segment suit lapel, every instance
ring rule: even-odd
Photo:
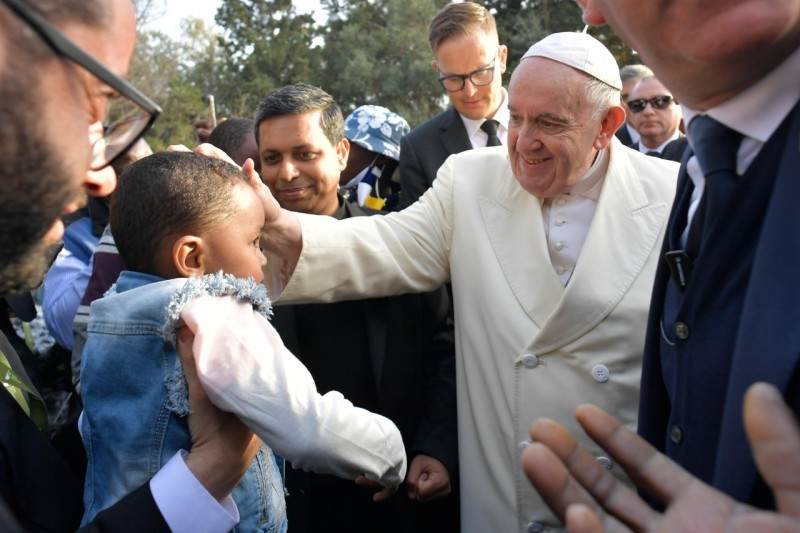
[[[552,268],[545,239],[540,200],[522,189],[507,166],[496,197],[479,197],[480,212],[487,230],[492,249],[509,285],[518,301],[530,318],[541,328],[545,323],[562,296],[564,289]]]
[[[623,153],[612,148],[610,161],[596,211],[574,273],[562,298],[531,347],[535,353],[545,353],[559,348],[591,330],[613,310],[637,278],[655,248],[660,247],[659,236],[668,212],[667,202],[651,204],[637,180],[637,173]]]
[[[451,107],[444,117],[440,127],[440,140],[445,150],[448,155],[458,153],[472,149],[471,143],[468,137],[462,120],[456,109]]]
[[[797,274],[798,254],[800,250],[800,219],[797,215],[797,204],[800,197],[800,103],[793,113],[793,123],[787,140],[759,242],[743,307],[728,389],[726,404],[732,412],[726,414],[721,430],[717,467],[719,487],[740,498],[748,499],[756,473],[747,442],[741,417],[741,402],[747,387],[755,381],[771,382],[785,394],[800,362],[800,328],[797,321],[797,303],[800,299],[800,278]],[[737,464],[735,469],[730,469],[730,464]]]

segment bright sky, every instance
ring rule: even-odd
[[[214,26],[214,17],[218,7],[222,0],[166,0],[166,11],[164,16],[147,25],[145,29],[159,30],[174,38],[180,37],[180,21],[186,18],[201,18],[210,26]],[[314,12],[323,13],[318,0],[301,0],[293,2],[298,12]]]

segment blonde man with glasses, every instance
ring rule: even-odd
[[[431,185],[440,166],[450,155],[475,148],[498,145],[506,141],[508,126],[507,92],[502,86],[502,74],[506,71],[507,47],[500,44],[494,18],[482,5],[472,2],[448,4],[436,14],[429,25],[428,42],[434,57],[432,65],[440,84],[453,106],[412,130],[401,142],[399,173],[401,184],[400,209],[405,208],[415,202]]]

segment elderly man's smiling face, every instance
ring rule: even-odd
[[[527,192],[541,198],[552,197],[570,189],[590,168],[598,151],[606,147],[611,140],[614,132],[625,118],[621,107],[614,107],[615,111],[609,114],[597,113],[595,103],[588,101],[586,91],[588,76],[570,67],[546,58],[532,57],[523,60],[512,76],[508,91],[510,113],[508,147],[511,166],[516,179]]]

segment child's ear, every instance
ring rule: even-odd
[[[204,244],[202,238],[191,235],[187,235],[181,237],[175,241],[172,247],[172,262],[174,267],[182,277],[188,277],[192,275],[199,277],[205,274],[203,266]]]

